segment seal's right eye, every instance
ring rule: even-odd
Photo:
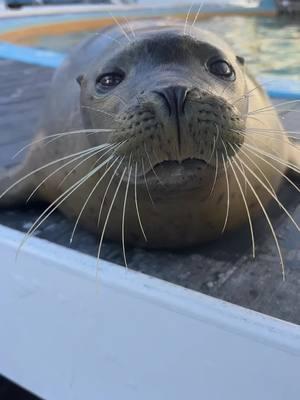
[[[236,79],[235,78],[235,73],[232,66],[225,60],[221,59],[214,59],[209,62],[208,67],[209,71],[214,75],[219,77],[223,79],[232,80]]]
[[[122,82],[124,78],[124,74],[118,73],[110,73],[99,76],[96,81],[96,91],[101,93],[110,89],[112,89],[117,86]]]

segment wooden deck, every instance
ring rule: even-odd
[[[140,249],[128,249],[127,256],[130,268],[252,309],[280,318],[300,324],[300,242],[299,234],[278,207],[273,204],[271,214],[281,245],[287,269],[287,281],[283,282],[276,248],[268,227],[263,217],[255,223],[257,250],[257,257],[254,261],[251,256],[251,243],[247,227],[234,234],[224,236],[220,241],[184,252],[148,251]],[[32,138],[36,128],[43,102],[54,70],[0,59],[0,167],[12,165],[12,155]],[[38,236],[68,247],[73,224],[65,219],[60,213],[56,213],[39,229]],[[26,209],[0,210],[0,223],[24,231],[28,230],[42,209],[26,208]],[[80,228],[71,247],[94,256],[97,252],[97,238]],[[298,222],[300,218],[299,194],[284,184],[279,197]],[[105,241],[102,255],[106,259],[119,264],[123,264],[122,252],[118,245]],[[288,128],[299,130],[300,114],[289,114],[283,122]]]

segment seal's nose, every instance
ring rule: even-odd
[[[175,115],[179,115],[184,113],[184,107],[187,95],[189,91],[190,90],[186,87],[182,86],[172,86],[164,88],[157,90],[153,92],[160,96],[163,100],[168,109],[169,113],[170,116]]]

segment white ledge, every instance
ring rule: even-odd
[[[33,237],[25,246],[16,261],[16,252],[23,235],[0,225],[0,373],[22,385],[47,400],[87,399],[92,400],[180,400],[184,399],[235,400],[262,399],[267,400],[298,399],[300,391],[300,327],[230,304],[106,262],[100,261],[98,279],[96,279],[96,259]]]

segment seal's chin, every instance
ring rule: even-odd
[[[153,169],[147,172],[146,177],[149,185],[154,187],[160,184],[160,191],[161,189],[162,184],[168,192],[174,192],[191,190],[201,188],[211,174],[211,169],[209,165],[206,161],[199,159],[186,159],[181,161],[173,160],[169,160],[158,163],[153,166]]]

